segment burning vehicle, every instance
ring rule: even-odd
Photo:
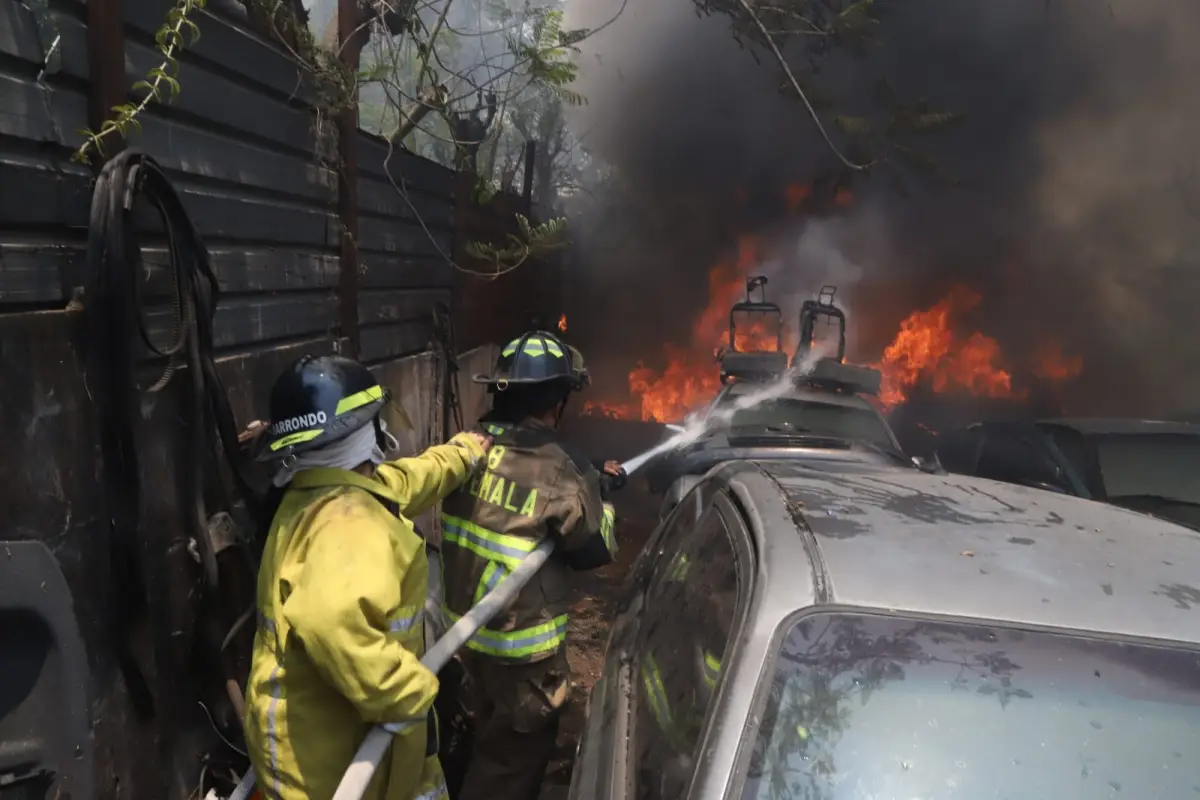
[[[1050,419],[1029,423],[999,422],[977,423],[941,436],[936,456],[948,471],[1100,501],[1170,520],[1200,530],[1200,424],[1140,420]]]
[[[804,302],[800,315],[800,339],[790,365],[805,365],[803,371],[787,373],[789,360],[783,349],[781,330],[782,310],[772,302],[751,300],[751,290],[765,286],[766,278],[757,277],[747,280],[747,299],[732,306],[729,323],[730,349],[720,356],[720,376],[723,386],[712,403],[689,423],[704,429],[697,439],[663,456],[649,469],[648,482],[652,492],[665,495],[659,513],[663,519],[713,466],[731,460],[802,460],[830,465],[865,462],[911,469],[924,464],[908,459],[880,410],[866,398],[879,393],[882,377],[878,370],[845,364],[845,313],[833,303],[834,287],[823,287],[818,299]],[[749,350],[748,337],[739,336],[739,320],[749,317],[755,341],[772,343],[773,348]],[[683,431],[682,426],[670,425],[668,430]]]

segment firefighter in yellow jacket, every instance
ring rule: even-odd
[[[441,800],[447,795],[437,757],[436,723],[430,711],[438,689],[437,677],[418,662],[425,646],[422,616],[428,584],[425,546],[406,517],[418,514],[462,484],[484,458],[490,440],[476,433],[462,434],[413,458],[385,461],[385,451],[396,447],[379,416],[390,395],[364,366],[346,358],[304,356],[280,377],[271,392],[271,425],[265,438],[264,457],[280,459],[274,484],[282,494],[266,543],[257,586],[258,625],[247,695],[246,734],[258,786],[267,800],[330,799],[370,726],[387,722],[411,722],[407,730],[396,736],[388,759],[376,773],[365,797],[375,800]]]
[[[459,800],[534,800],[555,745],[558,719],[569,695],[569,675],[565,651],[571,571],[593,569],[612,562],[616,551],[613,507],[603,499],[607,481],[594,466],[567,449],[555,432],[570,392],[582,388],[587,382],[579,354],[552,334],[534,330],[504,346],[494,375],[477,377],[494,395],[493,412],[482,420],[483,429],[496,437],[483,472],[443,502],[443,573],[447,621],[453,623],[507,575],[545,536],[557,539],[555,554],[509,607],[470,640],[461,656],[467,683],[467,702],[476,727],[471,760],[458,795]],[[607,470],[620,480],[620,468],[610,463]]]

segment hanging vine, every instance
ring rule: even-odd
[[[169,10],[165,24],[155,34],[156,48],[164,60],[147,74],[146,78],[135,83],[132,88],[134,92],[143,92],[142,99],[135,103],[126,103],[113,107],[114,117],[104,122],[97,133],[86,128],[80,132],[86,139],[72,157],[77,161],[86,163],[93,154],[102,159],[105,154],[105,141],[115,135],[125,139],[131,132],[140,132],[141,126],[138,118],[152,102],[169,103],[179,94],[181,88],[178,79],[178,53],[194,44],[199,39],[200,29],[190,17],[197,11],[204,8],[207,0],[180,0]]]
[[[373,82],[372,70],[356,74],[340,59],[337,50],[322,45],[309,27],[302,5],[290,0],[240,0],[251,20],[287,50],[305,73],[314,113],[315,154],[322,167],[337,170],[335,116],[356,104],[360,81]],[[181,94],[179,54],[195,45],[202,33],[196,16],[207,6],[207,0],[176,0],[154,38],[160,62],[129,88],[130,101],[113,107],[111,117],[96,130],[81,130],[84,141],[72,156],[77,162],[103,161],[113,140],[127,139],[142,132],[142,116],[155,103],[169,105]],[[577,46],[591,31],[562,29],[562,10],[525,8],[530,26],[524,36],[511,33],[504,38],[513,62],[496,77],[522,75],[518,91],[531,87],[543,88],[565,105],[583,105],[587,99],[569,89],[576,77]],[[414,2],[401,3],[402,12],[389,5],[365,11],[360,27],[381,25],[395,42],[409,40],[419,54],[417,75],[438,89],[438,102],[427,104],[448,117],[446,91],[436,75],[441,70],[461,79],[465,77],[441,62],[436,52],[442,22],[452,0],[445,0],[441,15],[431,31],[421,23]],[[563,245],[566,231],[564,219],[551,219],[536,225],[518,214],[516,232],[507,235],[503,243],[468,242],[467,251],[472,258],[491,263],[493,269],[476,274],[492,278],[516,268],[528,260]],[[498,188],[492,180],[478,180],[479,203]],[[429,41],[411,35],[419,31],[428,35]],[[455,264],[448,254],[442,254],[457,268],[475,272]],[[385,12],[405,19],[383,19]],[[401,137],[390,137],[394,147]],[[418,104],[425,96],[418,91]]]

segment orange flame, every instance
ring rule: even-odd
[[[567,317],[565,313],[561,314],[557,324],[558,330],[565,333],[568,328],[567,321]]]
[[[789,184],[785,191],[785,199],[789,210],[794,211],[799,209],[811,195],[811,187],[801,184]]]
[[[928,381],[936,393],[960,389],[979,396],[996,397],[1021,396],[1013,390],[1011,372],[1003,368],[999,343],[978,331],[961,340],[954,332],[951,321],[978,305],[982,299],[978,293],[964,286],[957,286],[945,297],[929,309],[912,313],[901,322],[900,331],[886,349],[880,362],[870,365],[882,372],[883,378],[879,397],[885,408],[892,408],[904,401],[909,391],[919,382]]]
[[[978,331],[960,336],[955,326],[966,313],[980,304],[982,296],[965,286],[957,286],[932,307],[909,314],[878,362],[870,365],[883,373],[879,399],[886,410],[903,403],[917,384],[927,385],[935,392],[963,392],[978,396],[1023,398],[1029,391],[1015,386],[998,341]],[[693,322],[688,347],[666,345],[662,353],[664,365],[660,370],[640,361],[628,375],[628,390],[634,401],[626,404],[591,400],[584,404],[584,413],[623,419],[666,422],[677,421],[711,401],[721,386],[716,358],[730,346],[728,325],[731,306],[744,297],[745,281],[759,263],[759,242],[747,235],[738,239],[736,260],[716,264],[708,274],[708,303]],[[780,341],[778,325],[783,325],[782,350],[790,355],[796,348],[796,333],[781,320],[743,315],[736,317],[736,351],[774,350]],[[1065,356],[1057,345],[1045,345],[1035,354],[1033,376],[1047,382],[1061,382],[1081,374],[1083,359]],[[812,187],[793,183],[785,188],[783,199],[790,210],[801,212],[812,196]],[[845,209],[856,201],[850,189],[841,186],[833,193],[832,206]],[[745,191],[739,187],[735,193],[740,203],[745,201]],[[561,316],[559,329],[566,331],[566,315]]]
[[[639,400],[635,406],[606,405],[603,413],[597,404],[594,412],[612,416],[663,422],[680,421],[689,413],[709,402],[721,387],[716,354],[730,345],[728,327],[730,307],[745,297],[745,279],[759,263],[759,244],[754,237],[743,237],[738,241],[736,261],[719,263],[709,271],[709,303],[693,323],[690,348],[667,345],[663,352],[665,368],[657,370],[640,361],[629,374],[628,391]],[[741,351],[775,350],[777,344],[777,328],[774,320],[766,317],[750,318],[736,318],[736,348]],[[784,348],[787,353],[795,345],[784,339]]]
[[[1037,377],[1050,381],[1065,381],[1076,377],[1081,374],[1083,367],[1083,358],[1076,356],[1072,357],[1066,356],[1058,345],[1052,342],[1044,342],[1036,351],[1034,355],[1034,373]]]

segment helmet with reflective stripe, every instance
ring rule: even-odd
[[[577,390],[587,384],[586,371],[582,366],[582,357],[576,349],[567,345],[554,334],[543,331],[530,331],[511,341],[503,347],[492,375],[474,375],[475,382],[488,384],[490,389],[503,388],[509,385],[541,384],[559,381],[566,383],[570,389]]]
[[[272,388],[270,399],[271,422],[259,460],[280,458],[319,448],[341,439],[373,422],[390,398],[390,392],[381,385],[367,368],[354,360],[338,356],[302,357],[283,372]]]

